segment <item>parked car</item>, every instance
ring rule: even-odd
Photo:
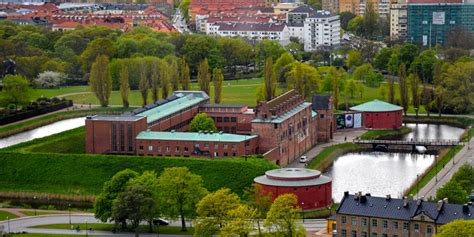
[[[308,161],[306,156],[302,156],[299,158],[299,162],[302,163],[307,163],[307,161]]]
[[[169,221],[165,220],[161,218],[156,218],[158,219],[154,219],[153,222],[154,225],[166,226],[169,225]]]

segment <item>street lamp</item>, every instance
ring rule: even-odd
[[[304,202],[301,202],[302,210],[302,219],[304,224],[305,219],[304,215],[304,211],[303,206],[304,206]]]
[[[35,217],[37,214],[36,205],[36,201],[37,197],[35,196],[33,197],[34,201],[34,211],[35,209],[34,213]]]
[[[69,202],[68,206],[69,216],[69,224],[71,224],[71,205]]]

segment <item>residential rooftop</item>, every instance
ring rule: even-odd
[[[241,135],[233,134],[218,132],[214,133],[194,132],[173,132],[175,131],[167,132],[147,131],[143,131],[138,134],[136,138],[139,140],[157,140],[186,141],[209,142],[240,142],[252,139],[258,137],[255,135]]]
[[[144,116],[126,115],[95,115],[97,116],[87,117],[88,120],[101,121],[136,121],[141,119],[145,117]]]
[[[278,116],[273,116],[269,118],[265,119],[261,118],[253,119],[252,122],[255,123],[281,123],[287,119],[293,116],[299,112],[311,106],[311,103],[307,102],[305,102],[296,106],[282,114]]]
[[[219,27],[219,31],[271,31],[275,31],[279,32],[283,31],[286,26],[285,24],[273,23],[216,23]]]
[[[253,180],[257,183],[271,186],[286,187],[297,187],[314,186],[323,184],[331,182],[333,180],[329,177],[321,175],[321,172],[317,170],[302,168],[284,168],[282,169],[277,169],[268,171],[262,176],[257,177]]]

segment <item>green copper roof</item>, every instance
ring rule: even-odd
[[[173,100],[166,103],[145,111],[137,114],[137,115],[142,116],[147,116],[147,123],[149,124],[164,118],[178,112],[189,108],[209,100],[209,98],[207,94],[203,92],[199,91],[177,91],[173,93],[173,96],[176,96],[177,98]]]
[[[382,101],[380,101],[376,99],[376,100],[371,101],[360,105],[355,106],[350,108],[350,110],[358,111],[371,112],[379,112],[398,111],[403,109],[403,108],[399,106]]]
[[[206,133],[184,132],[165,132],[147,131],[143,131],[138,134],[136,138],[140,140],[161,140],[184,141],[194,141],[217,142],[240,142],[258,137],[255,135],[242,135],[223,133]]]
[[[255,123],[281,123],[287,119],[293,116],[306,108],[311,106],[311,103],[307,102],[305,102],[295,107],[283,114],[279,116],[272,116],[271,118],[265,119],[253,119],[252,122]]]
[[[317,116],[319,114],[317,112],[312,110],[311,113],[312,111],[312,116],[313,118]]]

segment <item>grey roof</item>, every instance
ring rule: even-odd
[[[334,15],[328,11],[320,10],[316,11],[314,11],[310,13],[309,17],[312,18],[327,18],[335,16],[336,15]]]
[[[216,142],[228,142],[233,143],[246,141],[258,137],[255,135],[243,135],[224,133],[208,133],[186,132],[170,132],[148,131],[142,131],[137,135],[136,139],[141,140],[149,140],[182,141],[193,141]]]
[[[257,118],[252,120],[253,123],[281,123],[290,118],[296,114],[310,106],[311,106],[311,103],[305,102],[298,105],[282,114],[278,116],[273,116],[269,118],[265,119],[261,118]]]
[[[313,95],[312,100],[312,109],[315,110],[325,110],[329,109],[330,103],[329,105],[331,96],[329,95]]]
[[[417,204],[417,200],[407,200],[408,205],[404,207],[404,199],[377,197],[363,195],[358,198],[354,198],[357,196],[346,193],[343,198],[337,211],[337,214],[342,214],[351,215],[372,217],[392,219],[405,220],[409,221],[414,217],[422,213],[434,220],[438,224],[444,224],[457,219],[474,220],[474,206],[469,205],[467,207],[469,211],[462,213],[463,205],[444,203],[440,211],[438,211],[438,203],[422,201]]]
[[[290,11],[290,13],[310,13],[315,12],[317,11],[310,6],[308,5],[302,5]]]
[[[128,115],[95,115],[97,116],[88,117],[87,119],[98,121],[136,121],[141,119],[145,117],[144,116]]]
[[[216,23],[219,27],[219,31],[283,31],[286,25],[285,24],[267,23]]]
[[[284,168],[282,169],[277,169],[268,171],[262,176],[257,177],[253,180],[257,183],[270,186],[285,187],[301,187],[314,186],[328,183],[333,180],[329,177],[321,175],[320,171],[302,168]]]

